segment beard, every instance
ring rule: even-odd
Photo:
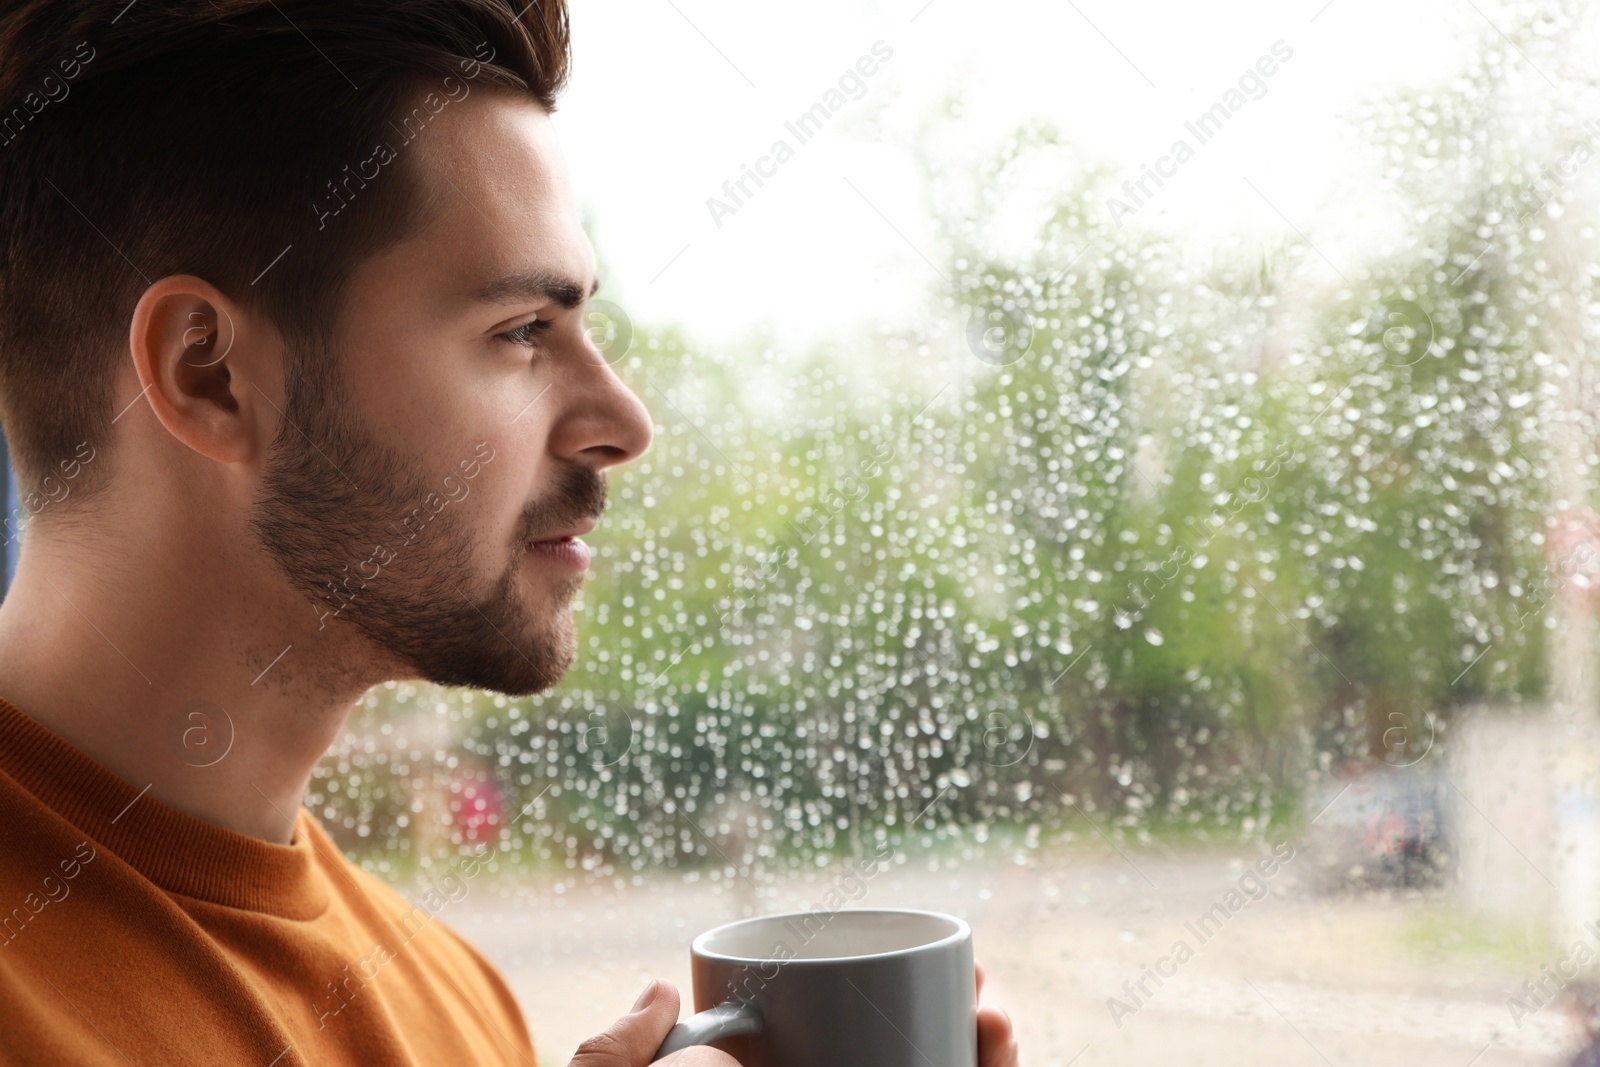
[[[486,576],[475,572],[474,535],[459,504],[471,490],[465,471],[483,455],[468,455],[430,481],[419,461],[379,442],[360,422],[357,409],[330,368],[337,358],[325,352],[289,395],[283,424],[273,445],[250,526],[289,583],[308,597],[324,624],[345,622],[403,667],[428,681],[522,695],[553,687],[571,664],[577,648],[570,604],[582,583],[581,575],[562,577],[544,602],[532,603],[520,578],[530,541],[599,515],[607,499],[604,478],[590,467],[569,464],[550,490],[525,508],[502,566]]]

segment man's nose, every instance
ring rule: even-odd
[[[640,399],[591,348],[572,371],[568,384],[565,409],[552,433],[551,450],[564,458],[600,470],[632,461],[647,450],[653,438],[653,424],[649,413]]]

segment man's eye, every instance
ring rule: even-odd
[[[547,330],[552,324],[552,320],[544,320],[536,319],[496,335],[516,344],[531,347],[537,335]]]

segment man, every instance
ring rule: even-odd
[[[649,415],[589,343],[581,315],[597,279],[548,115],[568,70],[567,14],[561,2],[397,0],[4,0],[0,23],[0,411],[31,514],[25,547],[0,620],[0,1060],[7,1063],[532,1064],[523,1015],[496,969],[448,928],[345,860],[301,802],[313,769],[365,689],[391,678],[415,678],[526,695],[556,683],[575,653],[570,603],[590,560],[581,539],[604,510],[604,470],[640,455],[651,441]],[[610,1067],[645,1064],[679,1014],[679,993],[660,981],[572,1063]],[[986,1065],[1016,1062],[1009,1021],[991,1010],[979,1017]],[[193,730],[227,731],[228,748],[196,759]],[[681,1067],[734,1063],[703,1046],[671,1057]]]

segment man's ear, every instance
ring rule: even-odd
[[[204,280],[187,274],[161,278],[146,289],[135,308],[131,322],[130,349],[139,383],[157,419],[173,437],[197,453],[223,463],[247,462],[262,455],[276,428],[275,396],[282,396],[281,346],[276,335]]]

